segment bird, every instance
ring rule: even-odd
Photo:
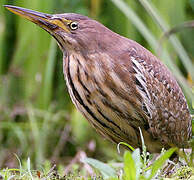
[[[97,21],[83,15],[73,13],[55,14],[49,14],[10,5],[4,5],[8,10],[36,24],[48,32],[51,36],[55,38],[63,54],[63,72],[67,87],[72,101],[76,107],[96,130],[100,134],[114,143],[125,142],[137,149],[142,147],[141,132],[142,132],[145,144],[149,152],[154,153],[161,152],[162,148],[178,147],[179,148],[187,148],[192,135],[191,122],[191,117],[185,97],[175,78],[165,65],[155,56],[148,50],[136,42],[120,35],[112,31]]]

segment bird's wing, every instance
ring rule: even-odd
[[[180,147],[186,146],[187,142],[191,135],[191,119],[185,98],[182,92],[175,79],[165,65],[148,51],[139,45],[135,46],[131,52],[130,56],[133,68],[135,71],[135,79],[136,87],[142,97],[142,109],[148,117],[148,121],[152,135],[161,141],[165,144],[171,145],[182,146]]]

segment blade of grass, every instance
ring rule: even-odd
[[[52,95],[52,86],[54,73],[54,69],[56,61],[55,59],[56,55],[57,45],[54,39],[52,39],[50,45],[49,53],[48,56],[48,60],[46,66],[45,74],[44,79],[44,83],[42,87],[43,89],[43,106],[44,108],[48,108],[49,105],[51,101]]]
[[[136,180],[136,170],[135,163],[133,159],[132,154],[128,151],[126,151],[124,155],[124,172],[125,174],[124,179],[127,180]]]
[[[122,0],[119,1],[115,0],[109,0],[112,1],[124,14],[133,24],[143,36],[149,43],[152,47],[156,47],[157,43],[157,42],[154,38],[150,31],[149,30],[145,25],[143,22],[131,8]]]
[[[194,75],[193,71],[194,67],[191,60],[188,55],[178,38],[174,35],[171,35],[169,38],[170,43],[171,43],[174,48],[176,52],[179,56],[183,64],[191,76],[194,81]],[[156,23],[164,33],[168,31],[170,29],[169,27],[162,17],[154,6],[151,2],[150,0],[149,2],[146,0],[139,0],[140,2],[146,10],[150,15],[151,17]]]
[[[140,179],[139,178],[141,171],[141,170],[143,163],[142,165],[141,158],[140,149],[138,148],[139,149],[134,149],[136,150],[132,152],[132,157],[135,163],[136,175],[136,179]]]
[[[15,22],[16,17],[12,14],[11,13],[7,13],[7,10],[1,5],[4,5],[0,3],[1,8],[0,9],[1,14],[0,19],[0,52],[1,50],[0,57],[0,74],[5,74],[9,70],[15,48],[16,36],[16,20]],[[7,0],[8,2],[7,1],[8,5],[11,1],[9,0]]]
[[[168,37],[169,36],[172,34],[185,30],[185,28],[194,28],[194,20],[190,20],[192,21],[186,21],[182,23],[175,26],[169,30],[164,33],[164,36]]]
[[[113,178],[111,177],[116,177],[116,171],[108,165],[95,159],[90,158],[89,158],[82,159],[82,162],[87,163],[91,165],[95,168],[100,171],[104,178],[104,179]]]
[[[117,146],[117,150],[120,155],[120,145],[122,145],[126,146],[132,151],[136,150],[130,145],[124,142],[120,142]]]
[[[166,161],[167,160],[168,160],[171,155],[178,149],[176,148],[172,148],[170,149],[164,153],[161,157],[154,162],[152,166],[151,174],[148,179],[150,180],[155,176],[159,169],[161,169],[163,165]]]
[[[161,53],[160,50],[165,39],[172,35],[172,34],[185,30],[185,28],[194,28],[194,22],[193,20],[191,21],[187,21],[177,25],[173,27],[167,31],[164,32],[159,41],[159,46],[157,52],[157,54],[160,54]]]
[[[30,122],[31,132],[32,130],[32,135],[34,139],[35,148],[36,150],[35,154],[36,156],[35,155],[36,159],[36,164],[38,164],[42,162],[43,160],[43,155],[44,157],[42,150],[42,145],[40,137],[41,137],[40,134],[41,134],[39,128],[36,117],[35,116],[34,110],[33,110],[32,106],[28,105],[28,110],[27,108],[28,117]]]
[[[22,171],[22,164],[19,157],[18,158],[17,154],[14,153],[15,156],[18,161],[19,165],[19,170],[20,176],[21,178],[22,173],[23,169]]]
[[[28,156],[27,163],[27,169],[31,179],[32,180],[34,179],[31,172],[31,164],[30,166],[31,162],[30,164],[30,158]]]
[[[146,169],[147,163],[147,149],[145,145],[144,139],[140,126],[139,128],[140,134],[142,145],[142,151],[143,163],[143,167],[144,165],[143,169]]]

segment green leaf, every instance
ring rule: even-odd
[[[134,151],[135,149],[130,145],[124,142],[120,142],[117,146],[117,150],[119,154],[120,152],[120,145],[122,145],[127,146],[130,150]]]
[[[140,149],[138,148],[137,150],[136,148],[134,152],[133,150],[132,157],[135,163],[136,171],[136,179],[139,179],[140,173],[142,166],[141,157],[140,153]]]
[[[33,177],[31,171],[31,164],[30,166],[31,162],[30,164],[30,158],[28,156],[27,163],[27,169],[30,176],[31,180],[33,180]]]
[[[135,163],[133,159],[132,154],[128,151],[126,151],[124,155],[124,175],[125,173],[124,179],[129,180],[136,180],[136,170]]]
[[[99,170],[102,175],[104,179],[112,178],[117,176],[116,171],[108,165],[102,162],[101,162],[98,160],[90,158],[86,158],[82,160],[82,162],[90,164],[92,166],[98,170]]]
[[[156,160],[152,166],[151,174],[148,179],[150,180],[153,176],[154,177],[159,169],[162,168],[162,167],[165,162],[175,151],[176,150],[178,149],[176,148],[172,148],[170,149],[163,154],[160,158]]]

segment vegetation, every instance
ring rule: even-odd
[[[33,24],[7,11],[2,5],[9,4],[20,6],[48,13],[54,13],[71,12],[80,13],[96,19],[114,31],[127,37],[135,40],[150,50],[155,54],[166,64],[176,77],[183,90],[188,102],[191,114],[194,114],[194,98],[192,92],[194,74],[194,43],[193,29],[189,28],[194,26],[194,0],[185,1],[177,0],[136,0],[100,0],[96,1],[82,0],[54,0],[22,0],[18,1],[10,0],[0,0],[0,133],[0,169],[0,175],[5,179],[58,179],[56,178],[67,179],[89,177],[93,174],[100,178],[119,179],[149,179],[162,174],[161,169],[164,161],[167,160],[174,149],[161,153],[160,158],[156,161],[148,169],[148,164],[153,161],[150,154],[147,158],[145,147],[143,158],[137,148],[133,153],[126,151],[123,156],[118,154],[115,146],[99,137],[86,121],[75,109],[70,100],[63,76],[62,63],[62,55],[55,42],[47,33]],[[181,179],[192,178],[193,168],[193,152],[188,159],[182,161],[187,162],[187,166],[183,166],[177,167],[177,171],[172,175],[174,179],[183,178]],[[85,157],[83,162],[78,161],[81,157]],[[110,163],[103,165],[101,161]],[[57,163],[57,168],[52,165]],[[64,172],[69,175],[64,177]],[[124,165],[119,163],[123,161]],[[35,172],[31,169],[37,169]],[[92,157],[92,159],[86,157]]]

